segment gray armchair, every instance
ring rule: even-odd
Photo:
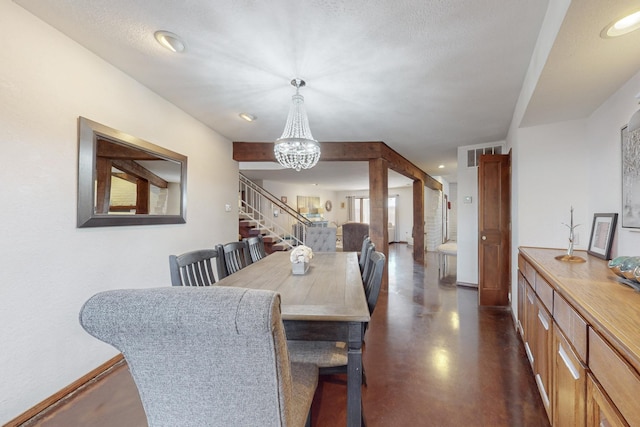
[[[369,235],[369,225],[364,223],[349,222],[342,225],[343,233],[343,251],[360,251],[365,237]]]
[[[280,314],[280,296],[271,291],[215,287],[166,287],[162,288],[108,291],[96,294],[85,303],[80,313],[80,324],[93,336],[112,345],[123,353],[139,392],[150,427],[257,426],[303,426],[307,420],[318,377],[318,369],[314,364],[290,363],[284,329]]]

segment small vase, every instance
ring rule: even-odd
[[[296,263],[292,263],[292,274],[297,275],[305,275],[309,268],[309,263],[307,262],[298,262]]]

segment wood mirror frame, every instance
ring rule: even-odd
[[[186,215],[187,157],[90,120],[80,116],[78,124],[78,191],[77,224],[78,228],[89,227],[171,224],[186,223]],[[131,206],[116,206],[112,203],[111,190],[114,179],[130,183],[134,199]],[[161,195],[161,203],[156,203],[159,207],[150,208],[150,202],[156,193]]]

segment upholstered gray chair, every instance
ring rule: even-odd
[[[170,255],[169,260],[170,270],[170,274],[172,286],[210,286],[214,284],[219,280],[226,276],[226,271],[224,266],[224,262],[221,245],[217,245],[214,249],[207,249],[192,251],[178,255]]]
[[[309,419],[310,408],[318,378],[318,368],[311,364],[290,363],[280,309],[280,296],[271,291],[216,286],[208,288],[178,287],[107,291],[96,294],[85,303],[80,313],[80,323],[91,335],[113,346],[123,353],[139,392],[150,427],[303,426]]]
[[[252,261],[247,241],[235,241],[222,245],[222,249],[224,260],[225,271],[226,275],[230,275],[251,264]]]
[[[266,250],[265,249],[264,240],[262,235],[257,235],[259,236],[254,236],[242,239],[247,242],[247,244],[252,262],[255,262],[260,260],[267,256]]]
[[[336,233],[337,229],[332,227],[310,227],[306,229],[305,245],[311,248],[315,252],[336,252]]]
[[[299,341],[289,340],[288,345],[291,361],[299,363],[312,363],[318,366],[322,375],[326,374],[347,373],[348,349],[346,342],[312,341]],[[369,258],[372,265],[372,272],[367,283],[363,283],[369,309],[370,315],[373,315],[378,299],[382,280],[385,263],[385,254],[374,251]],[[363,382],[366,386],[366,377],[363,370]]]
[[[365,236],[369,235],[369,225],[363,223],[349,222],[342,225],[343,235],[342,237],[343,241],[343,251],[347,252],[350,251],[360,251]]]

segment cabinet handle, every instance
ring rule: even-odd
[[[566,366],[569,370],[572,376],[576,381],[580,378],[580,374],[573,364],[569,358],[569,356],[564,349],[560,343],[558,353]]]
[[[544,316],[543,312],[540,309],[538,312],[538,317],[542,324],[545,329],[545,330],[549,330],[549,325],[548,321]]]
[[[535,364],[534,363],[534,358],[533,354],[530,349],[528,342],[525,342],[525,348],[526,354],[529,360],[531,365]]]
[[[535,379],[536,382],[541,393],[543,400],[543,402],[546,408],[549,408],[550,402],[540,374],[536,374]]]

